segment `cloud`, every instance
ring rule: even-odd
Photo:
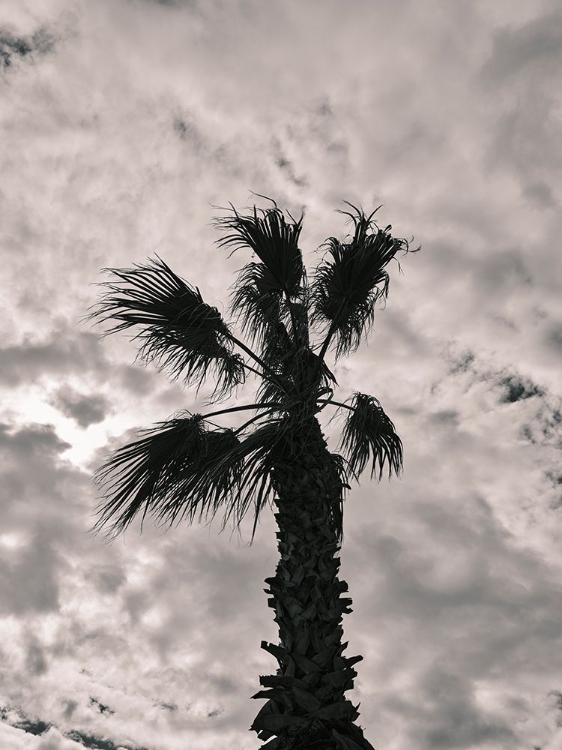
[[[9,750],[16,750],[20,748],[42,750],[75,750],[79,748],[94,748],[98,750],[150,750],[146,747],[134,746],[129,742],[117,745],[113,741],[105,739],[99,735],[94,735],[76,730],[62,732],[56,727],[41,720],[30,718],[20,711],[0,706],[0,715],[4,723],[0,724],[0,737],[10,741]]]
[[[560,62],[562,58],[560,12],[540,15],[519,26],[512,24],[498,30],[494,35],[492,52],[481,69],[481,81],[490,94],[500,88],[502,92],[496,134],[492,141],[489,156],[491,164],[514,170],[521,182],[522,192],[532,206],[545,210],[556,208],[560,199],[557,176],[561,165],[555,146],[560,134],[560,123],[557,114],[556,97],[552,95],[550,87],[540,86],[546,76],[560,82]]]
[[[501,379],[500,384],[505,390],[501,400],[506,403],[512,403],[537,396],[544,395],[544,392],[535,384],[528,380],[525,382],[513,375],[509,375]]]
[[[549,330],[547,334],[547,338],[548,342],[556,353],[562,353],[562,325],[556,325]]]
[[[72,524],[72,512],[80,502],[79,498],[68,503],[64,492],[83,479],[79,472],[60,459],[60,454],[71,446],[59,438],[52,425],[29,424],[18,428],[11,428],[6,425],[0,425],[0,444],[4,457],[4,464],[2,468],[2,498],[4,510],[4,529],[9,532],[11,522],[19,524],[31,533],[54,532],[60,523],[59,515],[64,505],[67,514],[67,522]],[[49,503],[44,500],[49,497]]]
[[[33,634],[29,634],[29,639],[27,645],[27,650],[25,664],[27,673],[36,677],[46,673],[48,670],[48,664],[44,650],[41,644]]]
[[[433,479],[434,497],[425,503],[418,492],[414,506],[415,523],[408,519],[410,508],[388,517],[388,505],[349,547],[356,569],[369,569],[375,576],[371,583],[364,581],[354,600],[367,634],[371,622],[367,658],[373,671],[363,674],[364,705],[378,717],[380,744],[391,740],[384,727],[396,727],[407,715],[409,736],[417,736],[418,748],[495,746],[500,747],[515,741],[514,722],[532,718],[535,709],[530,702],[516,710],[505,703],[509,696],[528,695],[523,674],[537,681],[546,695],[551,678],[541,679],[541,664],[548,664],[554,645],[559,606],[559,585],[547,562],[522,549],[496,518],[485,498],[472,496],[460,476],[457,488],[450,487],[456,502],[448,503],[443,484]],[[537,644],[543,637],[552,642],[537,651]],[[383,675],[388,675],[383,689],[380,685]],[[494,693],[494,700],[485,697]]]
[[[552,61],[556,62],[562,55],[561,49],[562,39],[562,15],[557,13],[538,16],[520,27],[508,26],[498,30],[494,37],[492,54],[483,67],[483,74],[496,84],[504,84],[505,80],[519,75],[527,68]]]
[[[108,372],[108,364],[97,334],[81,332],[77,333],[66,331],[53,331],[45,342],[37,342],[26,340],[21,344],[4,347],[0,352],[0,360],[2,364],[0,371],[0,381],[12,387],[27,382],[36,382],[43,377],[51,375],[61,375],[68,372],[77,373],[90,372],[97,367],[101,376]]]
[[[17,59],[25,58],[28,56],[41,55],[52,51],[54,44],[54,38],[47,29],[41,28],[32,35],[28,37],[17,36],[7,29],[0,29],[0,67],[6,69],[12,67]]]
[[[52,426],[46,425],[37,425],[31,424],[15,431],[8,425],[0,425],[0,443],[6,450],[15,455],[19,453],[25,456],[35,455],[40,458],[58,453],[67,448],[68,444],[58,438]]]
[[[109,406],[107,398],[103,396],[94,394],[86,395],[67,388],[64,388],[58,391],[54,400],[54,404],[66,415],[74,419],[81,427],[86,428],[93,424],[101,422],[105,419]]]
[[[5,615],[12,614],[20,616],[32,612],[48,612],[57,611],[59,606],[59,590],[57,577],[58,561],[56,553],[52,547],[48,536],[39,532],[24,545],[19,546],[13,555],[13,560],[0,561],[0,611]],[[30,658],[30,664],[42,662]]]

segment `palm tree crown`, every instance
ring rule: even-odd
[[[390,225],[380,230],[373,217],[348,203],[354,232],[346,243],[331,236],[322,246],[325,250],[309,281],[299,244],[303,216],[297,221],[284,215],[274,202],[272,207],[241,214],[233,207],[214,224],[227,234],[217,241],[221,247],[250,249],[255,257],[240,269],[229,308],[249,344],[238,339],[217,308],[204,302],[199,289],[175,274],[159,256],[131,269],[103,269],[114,277],[101,285],[106,289],[88,318],[113,323],[106,334],[134,328],[141,361],[155,363],[174,378],[198,388],[211,374],[216,382],[209,403],[229,398],[250,372],[261,377],[254,404],[207,413],[182,413],[141,432],[137,440],[115,451],[95,475],[104,497],[96,526],[114,535],[124,530],[138,514],[169,524],[184,518],[213,517],[221,506],[225,511],[223,527],[230,516],[239,525],[253,501],[254,509],[253,541],[258,517],[273,493],[272,468],[289,447],[300,424],[329,405],[346,412],[340,446],[344,455],[332,454],[345,487],[370,464],[371,476],[401,472],[403,452],[401,440],[376,398],[356,391],[348,404],[333,400],[336,379],[324,360],[330,348],[337,359],[355,350],[373,325],[376,303],[389,295],[388,265],[400,251],[409,252],[409,242],[392,237]],[[256,414],[237,429],[213,428],[207,420],[224,412],[254,410]],[[333,511],[339,540],[342,536],[341,512]]]

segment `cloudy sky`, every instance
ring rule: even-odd
[[[216,523],[170,530],[134,527],[111,546],[90,534],[96,500],[90,476],[107,451],[131,439],[136,429],[202,403],[156,370],[133,364],[136,350],[125,335],[103,339],[80,320],[97,296],[101,267],[140,264],[157,253],[221,309],[243,256],[217,249],[213,206],[249,206],[263,192],[292,212],[306,212],[301,244],[309,263],[325,237],[346,235],[342,199],[380,210],[378,217],[400,237],[413,238],[423,249],[393,268],[388,306],[378,313],[370,343],[336,368],[342,398],[356,388],[379,397],[406,444],[404,477],[378,485],[365,479],[346,500],[342,576],[349,584],[355,611],[344,619],[349,655],[364,654],[352,699],[361,702],[359,722],[377,750],[539,750],[562,749],[562,438],[561,151],[562,19],[557,0],[425,0],[270,0],[95,0],[4,0],[0,12],[0,196],[1,300],[0,746],[9,750],[75,750],[85,747],[138,750],[257,750],[261,742],[248,728],[263,702],[249,699],[277,663],[259,647],[262,639],[276,642],[277,633],[263,588],[276,566],[275,521],[267,509],[250,548],[251,518],[238,536]],[[326,428],[335,448],[338,424]]]

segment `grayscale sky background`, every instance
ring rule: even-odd
[[[263,702],[249,699],[277,663],[259,645],[278,638],[262,580],[274,573],[277,557],[274,519],[267,509],[250,548],[251,518],[239,537],[216,523],[163,532],[148,523],[109,546],[88,533],[96,500],[89,478],[108,446],[122,445],[140,428],[198,403],[156,370],[133,365],[136,350],[125,335],[100,340],[80,319],[95,300],[102,266],[129,266],[157,253],[222,309],[235,271],[249,258],[217,249],[212,205],[247,207],[253,191],[270,195],[292,212],[306,211],[301,243],[309,263],[325,237],[346,235],[343,199],[379,210],[379,221],[423,248],[393,267],[388,306],[378,312],[369,345],[336,367],[342,398],[356,388],[379,397],[406,444],[403,479],[360,484],[346,500],[342,576],[349,584],[355,611],[344,619],[349,655],[364,654],[352,699],[361,702],[359,722],[377,750],[562,750],[562,508],[561,429],[562,281],[561,224],[562,13],[556,0],[370,0],[222,0],[3,0],[0,9],[0,198],[1,298],[0,747],[9,750],[76,750],[101,737],[112,747],[164,750],[255,750],[261,743],[248,728]]]

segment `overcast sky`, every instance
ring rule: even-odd
[[[256,750],[261,743],[248,728],[263,702],[249,699],[259,688],[258,675],[275,673],[276,661],[259,647],[261,639],[276,642],[277,632],[263,589],[277,562],[274,518],[268,508],[250,548],[251,518],[239,535],[220,531],[220,522],[162,531],[147,523],[142,537],[136,526],[111,546],[88,533],[96,500],[90,477],[107,450],[133,438],[134,430],[201,403],[154,368],[134,365],[136,349],[124,335],[105,338],[79,321],[96,298],[101,267],[140,264],[156,253],[223,310],[234,271],[250,257],[217,249],[213,205],[245,207],[255,201],[250,191],[270,195],[291,212],[305,212],[302,247],[309,264],[325,237],[346,235],[342,199],[379,209],[379,220],[423,249],[393,267],[388,306],[378,312],[369,345],[335,367],[342,398],[355,389],[378,396],[405,443],[404,478],[355,486],[346,503],[341,577],[348,581],[355,611],[343,620],[349,655],[362,654],[352,700],[361,703],[359,723],[377,750],[562,750],[562,424],[561,165],[562,17],[557,0],[351,0],[193,0],[3,0],[0,10],[1,464],[0,607],[0,746],[9,750],[75,750],[85,746],[155,750]],[[326,428],[335,449],[338,424]]]

